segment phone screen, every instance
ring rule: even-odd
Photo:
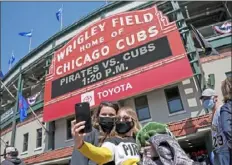
[[[80,132],[83,133],[88,133],[92,131],[92,123],[91,119],[92,121],[91,117],[90,106],[88,102],[84,102],[80,103],[77,103],[75,106],[75,111],[76,121],[77,123],[82,121],[86,121],[85,126],[85,128]]]

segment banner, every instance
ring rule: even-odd
[[[27,99],[28,104],[31,106],[36,103],[36,101],[41,92],[39,92],[33,95],[28,98]]]
[[[169,22],[167,17],[162,14],[155,5],[153,7],[143,10],[121,13],[101,20],[88,27],[79,33],[63,47],[55,53],[50,68],[49,73],[46,77],[44,101],[44,121],[49,121],[70,115],[74,113],[74,105],[79,102],[85,101],[89,101],[92,107],[98,106],[101,101],[108,100],[113,100],[115,101],[123,99],[177,82],[190,77],[193,75],[179,32],[176,26],[175,22]]]
[[[217,26],[219,25],[213,26],[213,28],[217,33],[222,34],[227,34],[232,33],[232,22],[227,21],[225,22],[221,25]]]

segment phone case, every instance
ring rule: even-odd
[[[75,106],[75,111],[76,121],[77,123],[82,121],[86,121],[85,126],[85,128],[81,131],[79,132],[84,133],[88,133],[92,131],[92,121],[91,117],[90,106],[88,102],[83,102],[81,103],[77,103]]]

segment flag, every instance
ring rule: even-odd
[[[60,8],[56,13],[56,17],[59,22],[61,20],[62,12],[62,8]]]
[[[195,46],[198,48],[204,49],[203,50],[206,56],[207,55],[217,55],[219,54],[212,46],[203,36],[193,25],[190,25],[193,31],[193,33],[197,41],[197,44]]]
[[[20,32],[19,35],[24,37],[28,37],[29,39],[29,53],[31,50],[32,36],[32,31],[34,30],[29,31],[31,32]]]
[[[20,32],[19,35],[21,36],[28,37],[32,37],[32,32]]]
[[[29,106],[25,98],[23,97],[22,92],[19,92],[19,106],[20,120],[21,122],[24,121],[27,116],[27,110],[29,107]]]
[[[9,68],[10,69],[15,60],[15,57],[13,51],[12,54],[8,62]]]
[[[4,76],[3,72],[0,70],[0,80],[2,80]]]
[[[232,33],[232,23],[230,22],[226,22],[224,23],[220,26],[213,26],[213,29],[218,33],[223,34],[227,34]]]

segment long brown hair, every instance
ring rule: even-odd
[[[105,139],[111,137],[115,135],[115,131],[113,129],[110,134],[103,132],[99,124],[99,116],[102,108],[105,107],[109,107],[113,108],[116,112],[116,114],[118,113],[119,109],[119,104],[117,102],[113,102],[108,101],[104,102],[101,102],[97,110],[93,112],[93,116],[92,119],[93,123],[93,127],[99,131],[99,146],[103,143]]]
[[[134,108],[127,106],[123,106],[125,107],[121,107],[119,110],[119,112],[121,111],[125,111],[132,119],[134,121],[133,134],[135,136],[141,128],[141,125],[138,119],[137,112],[136,114],[135,110],[132,109]]]
[[[227,101],[232,99],[232,79],[231,77],[227,77],[224,81],[222,81],[221,89],[223,97],[223,101],[226,102],[227,102]]]

